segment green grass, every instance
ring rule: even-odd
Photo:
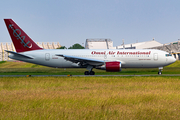
[[[159,120],[166,119],[180,119],[180,77],[32,77],[28,78],[22,77],[10,78],[6,77],[4,78],[0,78],[0,119],[33,119],[37,120],[52,119],[84,119],[88,120],[97,119],[142,119],[142,120],[147,119],[155,119]]]
[[[180,77],[163,77],[157,76],[159,77],[26,77],[5,77],[0,78],[0,119],[50,119],[99,119],[164,119],[179,119],[180,115]],[[75,75],[82,75],[86,69],[75,69],[71,68],[67,69],[60,69],[52,68],[21,62],[4,62],[0,62],[0,75],[66,75],[70,74]],[[158,70],[157,68],[153,69],[124,69],[120,72],[105,72],[107,71],[93,69],[97,75],[130,75],[157,74]],[[176,61],[175,63],[164,68],[163,74],[180,74],[180,61]]]
[[[0,64],[0,68],[47,68],[47,67],[39,65],[29,63],[23,62],[13,62],[1,61]]]

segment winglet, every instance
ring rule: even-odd
[[[16,50],[16,52],[23,52],[27,51],[38,50],[43,49],[39,47],[25,32],[11,19],[4,19],[5,23],[10,35]]]

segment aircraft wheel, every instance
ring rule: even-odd
[[[161,73],[163,72],[158,72],[159,75],[163,74]]]
[[[163,67],[159,67],[159,70],[158,75],[162,75],[162,71]]]
[[[90,75],[94,75],[96,73],[94,71],[90,71]]]
[[[84,74],[85,75],[89,75],[89,71],[85,71]]]

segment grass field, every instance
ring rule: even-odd
[[[35,120],[54,119],[87,119],[85,120],[100,119],[148,119],[180,119],[180,77],[168,77],[158,76],[156,77],[0,77],[0,119],[4,120],[5,119],[31,119]],[[4,62],[0,62],[0,75],[66,75],[70,74],[75,75],[82,75],[86,69],[60,69],[52,68],[21,62]],[[101,70],[96,70],[94,69],[97,75],[105,75],[110,74],[114,75],[157,74],[158,70],[157,68],[153,69],[122,69],[122,72],[108,72]],[[164,68],[163,74],[180,74],[180,61],[176,61],[175,63]]]
[[[97,119],[143,119],[141,120],[148,119],[160,119],[158,120],[167,119],[180,119],[180,77],[32,77],[28,78],[22,77],[12,77],[10,78],[6,77],[0,79],[0,119],[31,119],[35,120],[54,119],[84,119],[88,120]]]

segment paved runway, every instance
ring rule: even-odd
[[[70,75],[72,76],[68,75],[0,75],[0,77],[107,77],[105,76],[109,77],[107,76],[117,77],[115,76],[119,77],[123,77],[134,76],[138,77],[145,76],[149,77],[152,76],[180,76],[180,74],[169,74],[157,75],[159,74],[155,75],[149,74],[151,75]]]

